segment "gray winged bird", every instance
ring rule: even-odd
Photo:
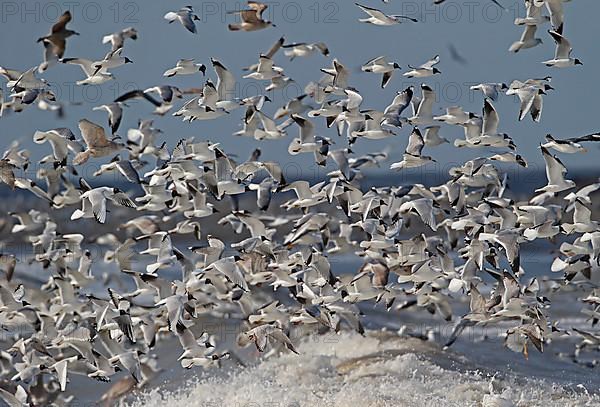
[[[267,28],[271,26],[276,27],[271,21],[264,20],[262,15],[268,7],[266,4],[256,1],[250,0],[247,2],[249,9],[244,10],[228,12],[228,14],[239,14],[241,19],[241,23],[229,24],[228,27],[230,31],[255,31]]]
[[[70,11],[66,11],[61,15],[56,23],[52,27],[50,33],[45,36],[38,39],[37,42],[42,42],[45,48],[44,58],[45,60],[39,67],[39,72],[42,72],[46,70],[52,62],[54,62],[63,57],[66,46],[66,39],[73,35],[80,35],[78,33],[65,27],[71,21],[72,17]]]
[[[91,157],[97,158],[109,155],[121,150],[126,145],[107,139],[104,129],[100,126],[86,119],[79,120],[79,128],[86,145],[85,151],[77,154],[73,161],[73,165],[79,165],[84,163]]]
[[[273,325],[265,324],[239,334],[237,340],[238,345],[245,346],[253,342],[259,352],[263,352],[268,344],[269,339],[283,343],[288,349],[297,354],[299,354],[298,352],[289,338],[281,329]]]
[[[168,21],[170,24],[176,21],[180,22],[186,29],[192,33],[196,33],[197,31],[194,21],[200,20],[200,18],[193,12],[193,8],[190,6],[186,6],[177,11],[173,11],[169,12],[164,15],[164,19]]]

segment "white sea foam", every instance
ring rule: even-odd
[[[344,334],[326,342],[305,341],[298,346],[302,355],[285,354],[266,359],[254,366],[234,371],[226,377],[204,379],[188,382],[175,391],[157,388],[142,394],[134,404],[138,406],[190,407],[195,406],[268,406],[272,407],[311,406],[479,406],[485,399],[490,402],[490,373],[472,372],[465,368],[464,360],[456,356],[452,361],[434,345],[417,340],[387,336],[372,336],[362,337],[356,334]],[[549,382],[513,376],[504,376],[498,382],[507,404],[488,404],[493,405],[540,406],[571,406],[600,405],[600,397],[588,395],[584,388],[577,392]],[[458,370],[439,367],[437,358],[442,366],[455,366]]]

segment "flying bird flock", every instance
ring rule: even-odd
[[[88,107],[106,113],[107,121],[99,124],[81,116],[57,129],[40,128],[32,137],[48,154],[38,160],[14,141],[0,159],[0,177],[5,194],[24,193],[32,207],[2,214],[2,224],[10,229],[10,239],[26,242],[30,255],[10,252],[11,245],[2,246],[0,269],[5,273],[0,288],[0,325],[2,329],[0,397],[9,405],[68,405],[69,383],[76,375],[107,382],[124,370],[131,389],[149,382],[161,366],[160,346],[171,337],[179,339],[181,368],[209,367],[235,355],[241,347],[252,346],[256,352],[296,352],[300,338],[290,333],[303,325],[323,332],[349,329],[364,335],[365,304],[393,313],[416,307],[456,324],[445,346],[451,346],[466,327],[505,324],[504,345],[527,356],[531,345],[541,352],[552,339],[566,335],[580,339],[575,352],[599,350],[600,332],[594,326],[599,319],[600,223],[593,219],[593,197],[600,188],[600,181],[579,185],[569,178],[560,156],[583,153],[600,141],[600,133],[562,139],[549,134],[539,140],[539,152],[545,161],[547,182],[523,197],[512,193],[507,174],[498,163],[526,172],[529,165],[518,149],[518,141],[505,133],[496,106],[507,95],[516,95],[521,103],[512,120],[543,121],[543,100],[556,92],[550,77],[485,82],[472,87],[481,104],[481,111],[467,112],[460,106],[441,106],[447,113],[435,116],[436,94],[428,79],[443,78],[443,59],[433,49],[427,62],[391,55],[374,56],[357,70],[338,59],[326,43],[289,42],[284,37],[257,50],[257,59],[239,75],[216,54],[202,63],[193,59],[174,60],[152,87],[125,92],[112,102]],[[114,81],[121,67],[137,68],[126,55],[129,42],[145,40],[134,26],[101,37],[107,54],[100,60],[69,56],[69,42],[89,40],[75,31],[79,22],[67,10],[39,41],[43,45],[41,62],[35,67],[0,67],[5,82],[0,115],[19,114],[25,121],[35,108],[68,114],[68,107],[51,90],[44,73],[77,64],[84,71],[74,79],[79,87]],[[569,26],[562,0],[525,0],[527,15],[514,21],[525,30],[509,51],[522,52],[543,42],[536,34],[543,29],[556,44],[555,56],[543,62],[543,69],[581,69],[566,36]],[[472,149],[478,157],[452,167],[444,183],[428,187],[421,184],[362,187],[374,166],[396,171],[435,164],[437,146],[450,144],[459,149]],[[193,129],[202,120],[236,120],[241,129],[229,137],[254,137],[256,148],[248,158],[228,154],[219,142],[189,138],[167,144],[158,121],[183,120]],[[550,319],[546,289],[559,290],[576,284],[590,288],[581,305],[591,321],[589,330],[559,326]],[[286,179],[285,161],[261,161],[261,147],[273,140],[287,140],[289,156],[303,155],[329,171],[324,179]],[[285,87],[292,81],[284,67],[309,56],[321,62],[315,81],[305,84],[305,94],[289,100],[270,115],[268,91]],[[392,13],[393,3],[383,10],[356,3],[354,25],[371,24],[394,35],[409,35],[417,19]],[[383,111],[371,109],[351,81],[354,75],[373,75],[380,87],[394,86],[395,74],[419,82],[400,90]],[[521,262],[521,249],[537,240],[559,242],[551,268],[554,279],[532,278]],[[222,27],[242,36],[277,26],[266,19],[267,4],[248,0],[247,9],[229,12],[239,21]],[[190,5],[154,18],[153,30],[174,30],[179,35],[202,34],[202,21]],[[206,317],[235,318],[244,323],[236,340],[227,347],[197,326]],[[116,136],[132,100],[139,100],[157,120],[140,118],[138,128],[128,129],[125,137]],[[402,146],[401,161],[391,162],[390,148],[361,155],[353,153],[353,144],[385,139],[389,146]],[[348,253],[358,255],[363,265],[340,275],[331,258]],[[236,99],[235,82],[248,80],[264,83],[264,93]],[[181,89],[167,83],[177,75],[204,81],[201,88]],[[464,137],[448,141],[443,131],[452,125],[464,129]],[[467,298],[471,309],[464,315],[452,309],[456,298]],[[36,177],[29,178],[28,165],[38,162]],[[316,134],[320,120],[332,134]],[[31,279],[26,271],[36,265],[42,270]],[[100,163],[95,172],[84,171],[89,162]],[[102,247],[102,256],[93,255],[91,247]]]

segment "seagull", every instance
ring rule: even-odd
[[[255,31],[271,27],[275,27],[275,24],[269,21],[263,19],[262,14],[269,7],[265,4],[257,1],[249,0],[247,2],[249,9],[228,12],[228,14],[239,14],[241,19],[241,23],[229,24],[227,28],[231,31]]]
[[[315,136],[314,124],[309,120],[302,117],[296,114],[292,114],[291,117],[294,122],[300,127],[299,137],[293,139],[288,148],[288,152],[293,155],[303,152],[308,152],[315,151],[317,147]]]
[[[114,51],[111,51],[106,55],[102,61],[97,61],[92,64],[92,66],[95,70],[94,75],[98,72],[102,70],[103,71],[121,66],[128,63],[134,63],[127,57],[121,57],[122,47]]]
[[[372,59],[365,63],[360,69],[364,72],[380,73],[384,75],[383,76],[381,86],[381,88],[385,88],[389,82],[395,69],[402,69],[396,62],[387,62],[385,56],[381,56]]]
[[[172,11],[165,14],[164,19],[168,21],[170,24],[176,21],[180,22],[188,31],[195,34],[197,31],[194,21],[199,21],[200,19],[194,12],[192,6],[186,6],[175,12]]]
[[[553,149],[562,153],[572,154],[573,153],[588,152],[582,145],[577,142],[569,140],[563,140],[554,138],[550,133],[545,136],[546,142],[542,146],[547,149]]]
[[[432,200],[428,198],[419,198],[414,200],[405,202],[401,205],[398,210],[400,214],[412,213],[418,216],[423,222],[426,225],[433,230],[437,230],[438,226],[435,217],[434,209]]]
[[[459,106],[447,107],[445,115],[437,116],[433,117],[433,120],[440,121],[444,122],[448,124],[463,124],[472,118],[470,113],[466,112]]]
[[[478,239],[482,241],[499,244],[504,250],[506,257],[515,273],[519,271],[520,264],[519,241],[519,234],[517,231],[509,229],[505,229],[494,233],[480,233]]]
[[[264,352],[269,341],[269,339],[282,343],[291,351],[297,354],[300,354],[298,352],[289,338],[281,329],[273,325],[265,324],[256,327],[248,331],[243,332],[238,335],[237,340],[238,346],[246,346],[253,342],[259,352]]]
[[[71,220],[83,218],[93,217],[101,224],[105,223],[107,214],[106,201],[108,199],[119,205],[135,209],[136,205],[124,192],[117,188],[105,187],[99,187],[85,192],[81,195],[82,209],[77,209],[71,216]]]
[[[276,121],[286,116],[294,114],[300,115],[310,109],[310,106],[303,103],[303,101],[307,95],[303,94],[289,101],[282,107],[278,109],[275,113],[273,117]]]
[[[124,176],[129,182],[139,184],[141,183],[141,181],[138,173],[131,161],[127,160],[121,160],[117,154],[108,164],[102,164],[99,170],[95,171],[92,175],[97,176],[110,171],[116,170]]]
[[[481,84],[474,85],[470,87],[470,90],[476,91],[478,90],[482,92],[485,96],[493,101],[497,101],[499,92],[509,90],[508,86],[504,83],[479,83]]]
[[[570,67],[583,64],[579,59],[571,57],[572,48],[570,43],[563,35],[558,32],[553,30],[549,30],[548,32],[552,37],[556,44],[555,58],[542,62],[545,66],[561,68]]]
[[[418,20],[407,16],[399,15],[388,15],[384,13],[380,10],[362,5],[358,3],[355,3],[362,11],[369,15],[369,18],[362,18],[357,21],[382,26],[387,26],[399,24],[404,20],[408,20],[414,22],[418,22]]]
[[[516,163],[521,166],[527,169],[528,165],[524,158],[519,154],[512,153],[510,152],[505,152],[507,153],[496,154],[492,156],[489,157],[490,160],[504,162]]]
[[[35,76],[35,72],[38,67],[33,67],[28,70],[24,72],[12,71],[3,71],[6,73],[2,74],[10,80],[6,83],[7,88],[9,88],[14,91],[21,91],[27,89],[43,89],[48,87],[48,82],[44,79],[40,79]],[[12,74],[18,74],[16,77]]]
[[[546,165],[546,174],[548,183],[545,187],[537,189],[536,192],[547,192],[558,193],[575,187],[576,186],[574,181],[563,178],[567,172],[567,170],[563,163],[560,161],[558,157],[551,155],[547,148],[540,144],[540,148]]]
[[[250,73],[243,76],[243,78],[247,79],[264,80],[271,80],[277,77],[281,77],[283,73],[283,69],[279,67],[273,65],[273,61],[268,57],[264,55],[260,55],[258,67],[257,67],[256,71]]]
[[[37,42],[42,42],[45,48],[44,59],[44,63],[40,64],[38,70],[40,73],[45,71],[52,63],[62,58],[64,54],[66,46],[66,39],[73,35],[79,35],[79,33],[75,31],[67,29],[66,25],[71,21],[72,17],[71,13],[67,9],[59,18],[57,22],[53,25],[49,34],[38,39]]]
[[[157,100],[148,93],[152,93],[148,90],[135,89],[127,92],[121,95],[114,100],[112,104],[107,106],[116,105],[121,109],[121,115],[122,113],[122,106],[126,106],[125,102],[131,99],[143,99],[155,106],[154,113],[161,115],[167,112],[172,106],[168,103],[164,104]],[[118,111],[118,109],[114,107],[110,107],[116,114]],[[111,116],[109,112],[109,126],[110,124],[110,118]],[[100,110],[100,107],[97,108]]]
[[[432,157],[420,155],[425,144],[423,138],[419,129],[416,126],[409,137],[409,141],[403,156],[403,161],[391,164],[390,169],[399,169],[419,167],[427,164],[431,162],[436,162]]]
[[[156,255],[156,261],[147,265],[146,268],[146,272],[150,274],[155,274],[160,269],[168,267],[172,265],[177,260],[177,256],[175,255],[170,233],[161,231],[151,235],[149,243],[150,248],[141,254],[149,254]],[[138,240],[142,238],[144,237],[139,237]]]
[[[170,103],[174,102],[174,98],[181,99],[184,93],[177,87],[169,85],[163,85],[161,86],[156,86],[148,88],[143,91],[145,94],[152,93],[156,93],[162,99],[163,103]]]
[[[112,102],[114,103],[100,105],[93,108],[92,110],[105,110],[108,114],[108,118],[109,126],[113,135],[115,134],[118,129],[122,119],[123,110],[120,102]]]
[[[421,87],[422,92],[422,96],[418,104],[413,116],[407,119],[411,124],[416,125],[430,125],[433,121],[433,105],[435,101],[436,97],[434,92],[432,88],[425,84],[422,84]],[[415,104],[413,99],[413,109]]]
[[[483,136],[489,135],[493,136],[498,134],[499,116],[494,106],[488,99],[484,99],[484,101],[482,131]]]
[[[416,77],[420,78],[432,76],[436,74],[441,74],[441,71],[434,67],[441,61],[439,55],[437,55],[425,63],[415,68],[409,65],[410,71],[404,73],[403,76],[410,78]]]
[[[51,145],[53,152],[53,156],[54,160],[60,163],[64,166],[66,163],[69,151],[77,154],[83,151],[83,147],[73,134],[69,128],[57,128],[46,131],[36,131],[34,134],[33,139],[36,144],[41,144],[47,142]]]
[[[296,43],[284,44],[280,46],[284,49],[284,55],[290,58],[290,61],[298,57],[307,57],[312,55],[318,52],[325,56],[329,56],[330,52],[326,44],[322,42],[318,42],[314,43]]]
[[[230,256],[218,260],[209,265],[204,269],[204,273],[208,273],[211,274],[216,272],[224,277],[235,286],[248,293],[249,289],[244,274],[238,263],[240,259],[235,256]]]
[[[543,9],[539,6],[532,0],[525,0],[526,12],[526,18],[517,18],[513,21],[515,25],[531,25],[535,26],[540,25],[547,22],[551,20],[550,17],[543,15],[541,11]]]
[[[184,351],[177,360],[180,361],[184,359],[188,359],[205,356],[210,353],[210,349],[214,347],[210,342],[209,333],[204,332],[197,339],[188,327],[187,329],[184,324],[177,324],[176,329],[177,336]]]
[[[106,156],[118,151],[125,147],[124,143],[120,143],[107,139],[104,129],[100,126],[86,119],[79,120],[79,127],[82,137],[86,144],[86,149],[76,155],[73,161],[73,165],[80,165],[86,162],[91,156],[96,158]]]
[[[391,126],[401,127],[403,119],[401,116],[403,112],[411,103],[413,98],[414,92],[414,86],[410,86],[402,91],[397,93],[393,100],[391,104],[386,107],[383,113],[385,118],[384,123]]]
[[[126,39],[137,40],[138,36],[137,30],[133,27],[128,27],[120,31],[110,34],[104,36],[102,40],[103,44],[111,43],[111,50],[115,51],[123,47]]]
[[[218,100],[228,100],[232,92],[234,92],[236,83],[235,76],[219,61],[211,57],[211,62],[216,73],[218,77],[217,86]]]
[[[564,13],[562,4],[565,0],[534,0],[534,2],[538,7],[544,4],[549,12],[550,16],[551,25],[557,32],[561,32],[564,22]]]
[[[350,134],[354,137],[363,137],[369,139],[381,139],[389,137],[395,134],[391,131],[382,127],[381,123],[382,123],[384,119],[384,115],[382,112],[374,111],[366,111],[366,113],[369,116],[365,122],[364,129],[359,131],[354,131]]]
[[[0,159],[0,181],[6,184],[12,189],[14,190],[16,183],[16,178],[14,172],[15,166],[6,159]]]
[[[425,134],[423,135],[423,139],[426,146],[430,147],[434,147],[446,143],[450,143],[447,139],[439,135],[440,126],[429,126],[425,128]]]
[[[526,25],[521,36],[519,40],[514,42],[509,48],[509,51],[516,53],[523,49],[527,49],[532,48],[538,45],[543,43],[542,39],[535,37],[537,29],[537,25]]]
[[[97,85],[107,82],[115,78],[113,74],[102,67],[97,68],[96,64],[103,61],[93,61],[83,58],[63,58],[59,62],[66,64],[78,65],[83,70],[87,77],[84,79],[76,82],[77,85],[86,85],[90,84]]]
[[[284,37],[280,37],[269,49],[266,53],[263,53],[260,55],[264,55],[272,59],[282,47],[283,46],[285,42],[285,38]],[[243,71],[254,71],[258,68],[258,64],[255,64],[242,68]]]
[[[543,89],[533,86],[527,86],[519,89],[516,93],[521,102],[519,116],[519,121],[522,121],[528,113],[531,113],[532,120],[538,123],[541,119],[543,104],[542,95],[546,94]]]
[[[344,89],[348,88],[348,81],[350,74],[348,70],[344,65],[339,62],[339,60],[334,58],[332,65],[332,68],[325,68],[321,69],[322,72],[332,77],[331,85],[333,88],[332,90],[339,90],[343,91]]]
[[[163,73],[163,76],[168,77],[172,77],[176,75],[187,75],[194,74],[201,71],[204,76],[206,71],[206,66],[203,64],[194,62],[194,59],[181,59],[177,61],[177,62],[175,67],[167,70]]]
[[[448,49],[450,53],[451,58],[456,62],[462,65],[468,65],[468,60],[460,54],[454,45],[450,43],[448,46]]]

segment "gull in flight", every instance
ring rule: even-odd
[[[330,52],[326,44],[322,42],[318,42],[314,43],[295,43],[285,44],[281,46],[284,49],[283,54],[293,60],[298,57],[307,57],[312,55],[318,52],[325,56],[329,56]]]
[[[94,75],[101,70],[106,71],[110,69],[118,67],[128,63],[132,63],[134,62],[127,57],[121,57],[122,47],[106,54],[105,58],[103,60],[94,62],[92,66],[95,70]]]
[[[402,75],[409,78],[417,77],[419,78],[432,76],[436,74],[441,74],[441,71],[434,67],[441,61],[438,54],[431,59],[418,67],[413,67],[409,65],[410,70]]]
[[[381,84],[381,88],[385,88],[391,79],[395,69],[401,69],[400,65],[395,62],[388,62],[384,56],[380,56],[372,59],[365,63],[360,69],[364,72],[378,73],[383,74],[383,76]]]
[[[98,187],[85,192],[81,195],[82,209],[75,210],[71,217],[71,221],[82,218],[88,218],[92,217],[102,224],[106,222],[107,211],[106,204],[107,199],[119,205],[135,209],[136,205],[124,192],[117,188],[105,187]]]
[[[113,102],[115,103],[106,104],[94,107],[92,110],[105,110],[108,114],[109,126],[113,135],[115,134],[121,122],[123,110],[120,102]]]
[[[504,83],[479,83],[481,84],[474,85],[470,87],[470,90],[476,91],[478,90],[482,92],[485,96],[493,101],[497,101],[499,92],[509,90],[508,86]]]
[[[432,88],[425,84],[421,84],[422,95],[421,99],[413,98],[412,102],[414,114],[413,116],[407,119],[411,124],[416,125],[430,125],[433,121],[433,105],[436,98],[435,93]]]
[[[100,126],[86,119],[79,120],[79,128],[86,145],[86,149],[76,155],[73,161],[73,165],[79,165],[84,163],[91,157],[95,157],[95,158],[107,156],[122,149],[125,145],[106,138],[105,130]]]
[[[137,30],[133,27],[129,27],[120,31],[110,34],[104,36],[102,40],[103,44],[111,43],[111,50],[115,51],[118,49],[123,48],[126,38],[127,39],[137,40],[138,36]]]
[[[57,128],[46,131],[36,131],[34,134],[33,139],[36,144],[42,144],[46,142],[50,143],[53,153],[53,159],[62,165],[66,165],[66,161],[68,156],[68,152],[71,151],[76,154],[77,154],[83,151],[83,147],[73,134],[69,128]]]
[[[584,65],[579,59],[571,57],[572,49],[570,42],[560,33],[553,30],[549,30],[548,32],[552,37],[556,44],[556,48],[555,55],[553,59],[541,62],[547,66],[560,68],[571,67],[578,65]]]
[[[275,78],[283,75],[283,69],[279,67],[274,65],[272,59],[264,55],[260,55],[258,65],[256,71],[250,73],[243,76],[244,79],[267,80],[271,80]]]
[[[517,90],[516,93],[521,102],[518,121],[522,121],[529,112],[534,122],[540,122],[543,106],[543,100],[542,95],[546,94],[544,90],[534,86],[526,86]]]
[[[76,81],[76,85],[87,85],[91,84],[96,85],[102,84],[114,79],[116,77],[110,72],[109,72],[101,66],[99,68],[95,65],[103,63],[100,61],[93,61],[83,58],[64,58],[59,61],[65,64],[79,65],[87,77],[85,79]]]
[[[227,25],[230,31],[255,31],[275,26],[272,21],[264,20],[262,16],[264,12],[268,7],[266,4],[256,1],[250,0],[247,2],[249,9],[228,12],[228,14],[239,14],[242,22]]]
[[[59,18],[57,22],[53,25],[49,34],[38,39],[37,42],[42,42],[45,48],[44,57],[44,62],[39,65],[38,71],[41,73],[48,69],[50,65],[63,57],[66,46],[66,39],[73,35],[79,35],[79,33],[75,31],[67,29],[66,25],[71,21],[72,17],[70,11],[65,11]]]
[[[172,77],[176,75],[187,75],[194,74],[201,71],[204,76],[206,71],[206,66],[203,64],[194,62],[194,59],[181,59],[177,61],[176,66],[167,70],[163,74],[163,76],[168,77]]]
[[[273,325],[265,324],[254,328],[248,331],[240,333],[237,338],[237,342],[239,346],[246,346],[253,342],[259,352],[264,352],[265,349],[270,339],[282,343],[291,351],[297,354],[300,354],[298,352],[289,338],[281,329]]]
[[[541,145],[540,146],[546,166],[546,174],[548,182],[546,186],[535,191],[538,192],[549,192],[556,193],[570,189],[576,186],[574,181],[563,178],[567,172],[566,168],[559,158],[550,154],[550,153],[545,146]]]
[[[514,42],[509,48],[509,51],[516,53],[523,49],[527,49],[532,48],[543,43],[542,39],[535,36],[537,29],[537,25],[526,25],[522,34],[519,40]]]
[[[378,9],[365,6],[358,3],[355,3],[362,11],[369,15],[369,18],[362,18],[358,20],[361,22],[382,26],[387,26],[399,24],[404,20],[409,20],[413,22],[418,22],[418,20],[407,16],[399,15],[389,15],[384,13]]]
[[[448,124],[463,124],[472,118],[472,114],[466,112],[459,106],[452,106],[445,109],[447,114],[434,117],[433,116],[433,120],[440,121],[444,122]]]
[[[197,31],[196,26],[194,22],[201,19],[194,13],[192,6],[186,6],[175,12],[172,11],[165,14],[164,19],[168,21],[170,24],[176,21],[180,22],[188,31],[195,34]]]
[[[564,140],[554,138],[550,133],[545,136],[546,142],[542,146],[547,149],[553,149],[562,153],[570,154],[574,153],[587,152],[587,149],[585,148],[579,143],[573,140],[568,139]]]
[[[408,144],[403,155],[403,161],[391,164],[390,169],[399,169],[419,167],[427,164],[431,162],[437,162],[429,156],[420,155],[425,144],[419,128],[415,127],[410,135]]]

